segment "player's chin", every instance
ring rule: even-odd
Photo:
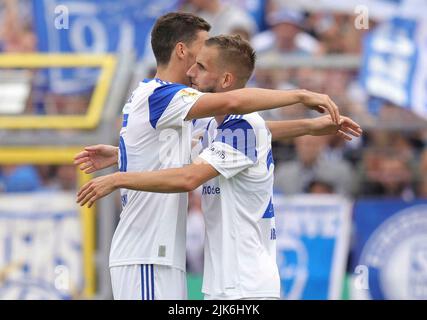
[[[193,83],[191,83],[191,87],[194,89],[199,90],[199,86]]]

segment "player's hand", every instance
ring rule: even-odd
[[[84,150],[77,154],[74,158],[74,164],[79,165],[81,170],[88,174],[111,166],[117,164],[118,160],[118,148],[114,146],[108,145],[104,145],[101,144],[85,147]]]
[[[343,116],[340,117],[340,124],[338,125],[333,122],[330,115],[328,115],[313,119],[312,120],[312,125],[310,130],[310,134],[314,136],[330,135],[334,134],[348,141],[352,140],[352,136],[355,137],[360,137],[362,133],[362,130],[359,124],[347,117]]]
[[[114,184],[115,178],[115,174],[111,174],[99,177],[93,179],[81,187],[77,195],[77,203],[83,206],[87,203],[89,208],[93,205],[95,201],[111,193],[117,189]]]
[[[301,90],[301,101],[304,105],[313,110],[317,111],[324,114],[327,110],[331,116],[333,122],[338,125],[340,122],[340,116],[339,111],[337,106],[327,94],[321,94],[317,93],[306,90]]]

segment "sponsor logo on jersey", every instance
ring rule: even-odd
[[[209,195],[213,195],[222,193],[220,187],[216,186],[208,186],[204,185],[202,189],[202,195],[208,194]]]
[[[217,149],[215,146],[210,146],[209,150],[215,155],[219,157],[220,159],[225,160],[226,156],[225,157],[225,152],[222,150]]]
[[[127,203],[128,200],[127,195],[128,194],[125,194],[121,196],[121,199],[122,207],[125,207]]]

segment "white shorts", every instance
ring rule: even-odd
[[[115,300],[187,300],[187,290],[186,275],[184,271],[169,266],[146,264],[144,265],[128,265],[112,267],[110,268],[113,296]]]

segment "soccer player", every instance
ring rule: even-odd
[[[273,177],[270,135],[261,117],[254,113],[246,116],[232,115],[218,116],[210,121],[202,141],[206,145],[211,144],[193,164],[180,169],[170,169],[153,172],[123,172],[98,178],[83,187],[79,193],[78,200],[82,205],[88,202],[90,206],[96,199],[111,192],[120,185],[129,190],[150,191],[160,193],[170,192],[172,193],[189,191],[206,182],[203,188],[203,201],[207,238],[205,256],[204,289],[207,298],[279,298],[279,280],[275,258],[275,244],[274,217],[271,199]],[[244,87],[254,68],[255,56],[248,43],[237,37],[216,37],[208,40],[198,56],[197,61],[188,72],[194,87],[209,92],[223,92]],[[164,217],[163,224],[172,219],[178,224],[185,223],[185,215],[176,217],[172,208],[165,212],[148,207],[139,213],[138,219],[147,223],[159,216]],[[321,130],[328,130],[337,128],[330,119],[322,119],[324,126]],[[279,138],[285,136],[283,129],[273,125],[272,129]],[[141,279],[133,285],[136,286],[146,280],[147,270],[143,269]],[[358,126],[346,118],[341,123],[351,124],[356,131]],[[185,239],[185,231],[176,229],[177,235],[180,231]],[[142,163],[146,160],[142,155],[138,160]],[[111,273],[113,277],[115,271],[113,266]],[[172,286],[175,279],[169,279]],[[153,155],[146,155],[151,160]]]

